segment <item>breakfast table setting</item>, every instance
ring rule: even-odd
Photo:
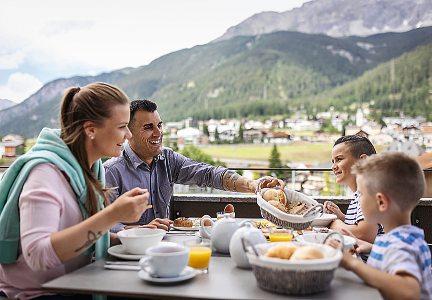
[[[122,244],[113,246],[108,249],[109,256],[103,260],[99,260],[73,272],[66,274],[43,284],[43,288],[51,292],[65,294],[94,294],[127,297],[138,297],[152,299],[306,299],[382,299],[378,290],[367,285],[355,274],[338,267],[342,256],[342,250],[354,247],[355,239],[333,232],[325,227],[333,221],[335,216],[325,215],[322,205],[299,193],[285,189],[276,189],[271,192],[264,188],[257,193],[257,203],[260,207],[263,219],[236,218],[233,205],[229,205],[214,218],[208,215],[198,218],[177,218],[169,231],[137,227],[121,231],[117,234]],[[338,241],[338,247],[328,245],[329,240]]]

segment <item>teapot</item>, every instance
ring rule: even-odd
[[[204,234],[201,236],[206,237],[210,237],[214,250],[221,253],[228,254],[229,250],[230,240],[234,233],[240,226],[235,219],[230,217],[230,214],[227,213],[220,219],[215,222],[210,219],[212,226],[201,226],[200,228]]]
[[[264,243],[266,243],[266,239],[262,231],[254,227],[250,221],[246,219],[246,221],[242,223],[239,229],[235,232],[230,241],[229,250],[232,259],[238,268],[251,268],[244,249],[242,239],[246,239],[250,245],[254,245]]]

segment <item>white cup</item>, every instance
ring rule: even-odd
[[[189,256],[189,249],[181,245],[175,243],[169,242],[161,242],[159,245],[151,247],[145,252],[147,256],[142,258],[139,262],[141,269],[147,272],[152,276],[159,277],[178,277],[187,265]]]

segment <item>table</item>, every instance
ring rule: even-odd
[[[68,293],[101,294],[126,297],[144,297],[148,299],[269,299],[306,299],[292,296],[280,295],[264,291],[258,287],[252,271],[236,268],[230,257],[222,256],[212,256],[209,268],[209,274],[201,274],[189,281],[174,285],[164,286],[150,284],[140,279],[135,271],[104,270],[104,261],[98,261],[73,272],[60,277],[44,284],[42,288],[59,293]],[[332,282],[330,291],[308,296],[307,299],[328,299],[353,300],[358,299],[365,300],[382,299],[378,291],[364,284],[355,274],[342,269],[338,269]],[[179,241],[192,237],[168,236],[167,241]]]

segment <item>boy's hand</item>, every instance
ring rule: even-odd
[[[352,271],[355,265],[356,264],[360,262],[359,259],[353,257],[352,252],[351,252],[348,250],[343,252],[343,256],[339,266],[347,270]]]
[[[340,209],[337,204],[336,204],[331,201],[325,201],[324,204],[324,212],[327,213],[332,213],[336,215],[338,219],[342,220],[343,221],[345,220],[345,216]]]
[[[370,243],[366,241],[356,238],[352,232],[344,228],[341,228],[340,232],[344,235],[350,236],[356,239],[355,251],[357,254],[364,253],[370,253],[372,249],[373,244]]]

